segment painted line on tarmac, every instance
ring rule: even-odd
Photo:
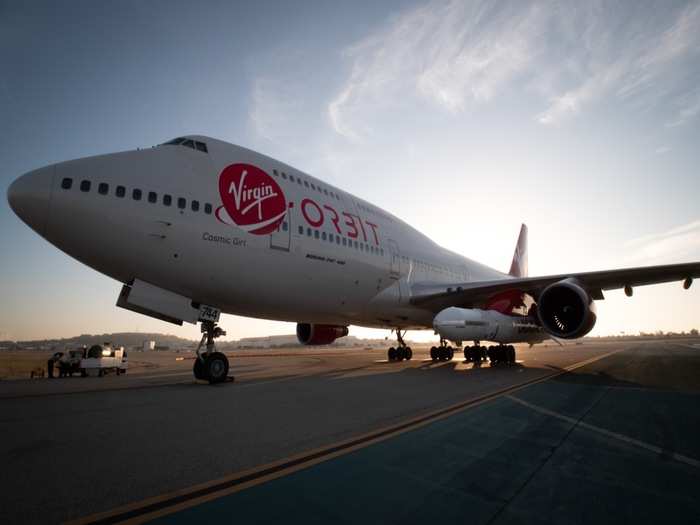
[[[568,366],[541,377],[531,379],[494,392],[466,400],[412,419],[346,440],[289,457],[284,459],[180,490],[136,502],[108,511],[92,515],[69,522],[69,525],[105,524],[139,524],[223,497],[243,490],[296,472],[425,426],[533,385],[544,382],[625,350],[621,348]]]
[[[517,397],[512,395],[505,395],[506,398],[541,414],[547,415],[585,429],[625,443],[630,444],[648,451],[664,456],[693,467],[700,468],[700,461],[693,458],[669,451],[656,446],[616,432],[610,431],[605,429],[576,419],[540,406],[532,404]]]

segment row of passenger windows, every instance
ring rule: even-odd
[[[303,186],[312,190],[317,191],[339,201],[342,200],[339,194],[315,184],[310,183],[306,180],[302,180],[299,176],[295,177],[290,174],[288,175],[284,172],[273,169],[273,175],[276,177],[280,177],[285,180],[289,180],[293,183],[296,182],[299,186]]]
[[[142,200],[145,192],[137,188],[131,189],[131,199],[138,201]],[[109,195],[109,183],[100,182],[97,187],[98,193],[102,195]],[[79,189],[83,192],[90,192],[92,184],[91,180],[81,180]],[[127,191],[125,186],[116,186],[115,191],[115,196],[119,198],[125,198]],[[63,178],[61,185],[62,189],[69,190],[73,187],[73,178]],[[158,193],[150,191],[145,194],[149,203],[158,203]],[[179,209],[187,209],[187,199],[179,196],[176,200],[176,204]],[[162,204],[166,206],[171,206],[173,202],[173,197],[168,194],[162,194]],[[192,211],[199,211],[200,207],[200,202],[193,199],[190,203],[190,207]],[[204,213],[211,214],[213,210],[211,203],[205,203],[203,207]]]
[[[360,202],[356,202],[357,208],[369,214],[373,214],[382,218],[389,222],[393,222],[393,219],[386,214],[373,207],[365,205]]]
[[[300,235],[306,235],[313,238],[335,244],[349,247],[360,251],[383,256],[384,252],[383,248],[379,248],[356,240],[349,239],[340,235],[325,232],[310,228],[306,228],[306,231],[303,226],[299,226],[298,231]],[[283,231],[287,231],[288,226],[285,221],[282,226]]]

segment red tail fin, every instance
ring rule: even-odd
[[[509,273],[510,276],[517,277],[528,277],[528,250],[527,245],[528,227],[524,224],[522,224],[518,240],[513,257]]]

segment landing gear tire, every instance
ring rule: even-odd
[[[407,360],[411,360],[413,355],[412,350],[410,347],[406,347],[405,350],[405,359]]]
[[[430,356],[432,360],[433,361],[437,361],[439,358],[439,350],[437,347],[433,346],[430,350]]]
[[[510,364],[515,364],[516,361],[515,350],[514,346],[510,345],[507,348],[507,362]]]
[[[223,354],[219,352],[213,352],[205,357],[204,362],[204,367],[205,373],[210,384],[220,383],[227,380],[229,368],[229,362],[227,357]]]
[[[196,379],[201,380],[208,380],[205,374],[204,362],[204,358],[197,357],[194,362],[193,369],[193,373]]]
[[[394,347],[390,347],[388,351],[388,360],[391,361],[395,361],[397,358],[397,349],[394,348]]]

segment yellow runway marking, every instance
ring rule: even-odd
[[[544,382],[624,350],[618,349],[554,371],[542,377],[528,380],[494,392],[466,400],[432,412],[340,442],[322,447],[208,482],[173,492],[136,502],[108,511],[69,522],[72,525],[119,523],[126,524],[139,524],[195,506],[290,474],[417,429],[452,416],[469,408],[473,408],[533,385]]]

